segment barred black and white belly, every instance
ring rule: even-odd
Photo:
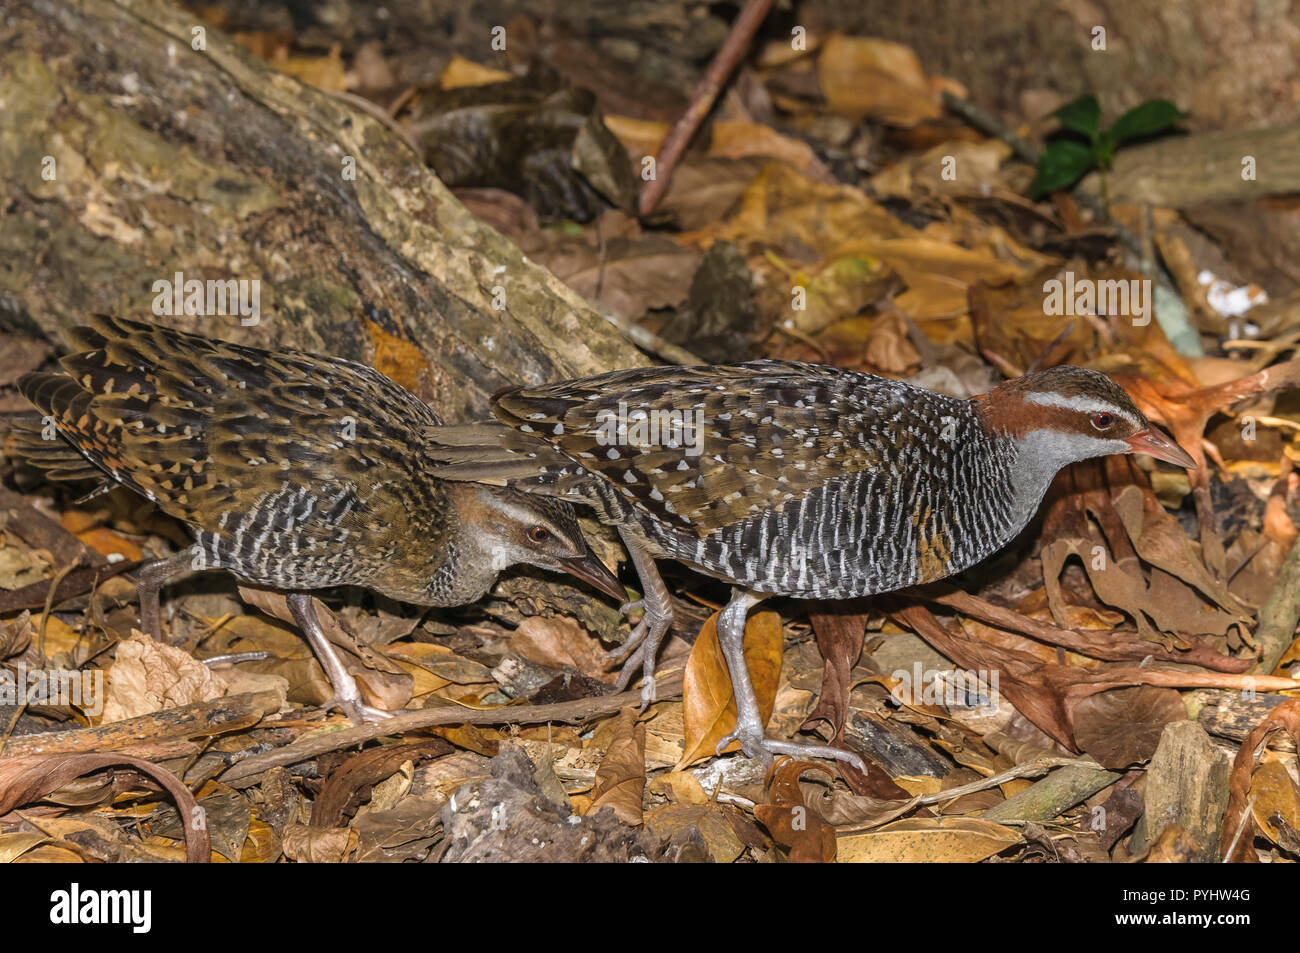
[[[258,497],[254,504],[241,512],[225,511],[218,520],[219,532],[196,529],[196,569],[226,569],[245,580],[282,589],[305,589],[367,584],[370,561],[350,559],[348,516],[359,506],[356,488],[331,486],[326,496],[317,487],[285,485]]]
[[[1014,449],[1010,443],[1000,446],[966,443],[966,452],[920,456],[903,467],[859,472],[830,482],[799,499],[699,538],[656,520],[637,520],[655,548],[706,573],[752,590],[800,598],[843,599],[881,593],[941,579],[970,567],[1003,547],[1033,516],[1019,508],[1013,475]]]

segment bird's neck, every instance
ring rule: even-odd
[[[493,585],[500,570],[490,553],[483,552],[483,546],[471,534],[456,531],[437,541],[433,548],[415,545],[405,551],[404,556],[377,573],[366,585],[396,600],[419,605],[443,607],[464,605],[478,601]]]
[[[502,568],[492,553],[486,551],[478,537],[471,533],[462,532],[447,541],[441,562],[426,583],[426,604],[437,606],[456,606],[475,602],[482,598],[493,585]]]

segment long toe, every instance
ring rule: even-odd
[[[615,687],[620,691],[624,691],[630,685],[637,674],[643,672],[645,668],[644,662],[647,646],[643,641],[627,659],[622,668],[615,683]]]
[[[393,717],[394,713],[368,705],[355,700],[335,696],[325,703],[323,707],[327,711],[337,708],[344,712],[355,726],[382,721]]]
[[[842,761],[852,765],[862,772],[866,773],[865,763],[859,755],[848,750],[831,746],[799,742],[786,742],[765,738],[758,744],[766,756],[766,761],[770,762],[775,755],[788,755],[798,758],[821,758]]]
[[[804,742],[787,742],[737,730],[728,735],[719,742],[715,751],[719,753],[734,740],[740,740],[742,753],[769,766],[776,755],[787,755],[797,758],[821,758],[846,762],[865,774],[866,770],[865,764],[859,755],[849,750],[826,745],[820,745]]]

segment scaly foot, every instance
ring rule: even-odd
[[[733,741],[740,740],[742,752],[748,757],[760,760],[768,767],[776,755],[788,755],[798,758],[821,758],[844,761],[866,774],[866,768],[861,756],[848,750],[825,745],[819,745],[803,742],[786,742],[766,737],[761,732],[754,734],[742,731],[738,728],[718,743],[715,753],[719,753]]]

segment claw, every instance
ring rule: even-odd
[[[644,714],[647,709],[656,699],[656,683],[654,675],[651,674],[644,677],[641,690],[641,701],[639,713]]]

